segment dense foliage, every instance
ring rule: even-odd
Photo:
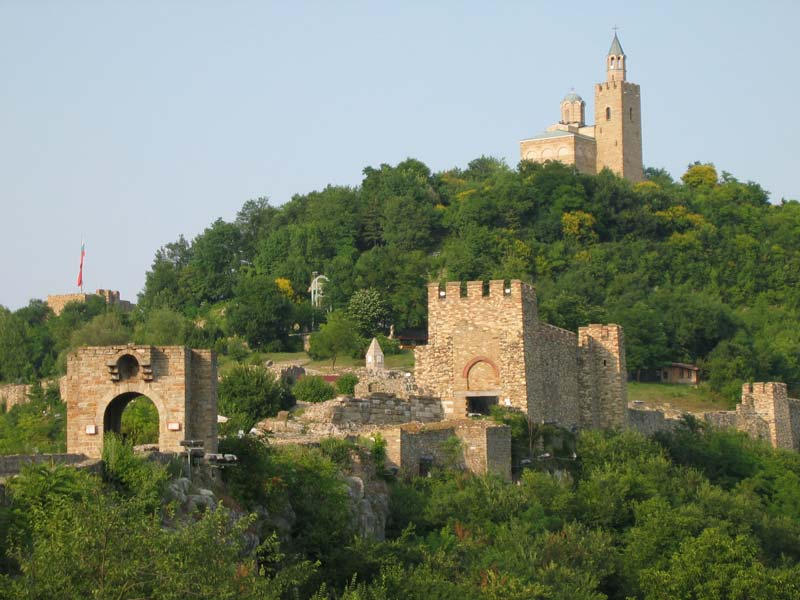
[[[390,481],[391,500],[386,541],[359,540],[342,471],[352,465],[358,450],[353,443],[335,439],[316,448],[270,447],[253,438],[226,438],[219,449],[240,456],[240,466],[223,472],[231,504],[272,517],[235,519],[225,507],[181,519],[161,501],[170,468],[135,457],[128,445],[110,436],[102,478],[69,468],[31,467],[9,484],[8,503],[0,508],[0,597],[17,598],[163,598],[288,597],[359,600],[410,599],[617,599],[713,599],[786,600],[800,596],[800,455],[771,448],[740,433],[702,428],[689,419],[683,429],[651,441],[636,433],[583,432],[575,439],[577,459],[542,458],[521,474],[519,485],[459,471],[435,470],[430,477]],[[266,541],[255,550],[245,546],[254,531]]]
[[[294,399],[289,388],[271,372],[259,366],[236,365],[222,377],[218,387],[219,413],[228,417],[231,425],[228,429],[248,431],[259,421],[265,418],[274,416],[281,410],[289,409],[294,403]]]
[[[365,169],[362,184],[355,188],[329,186],[273,208],[264,198],[246,202],[232,223],[217,220],[191,242],[181,238],[157,251],[135,314],[119,316],[96,302],[70,307],[56,319],[40,300],[14,313],[0,309],[0,380],[16,381],[63,371],[63,353],[76,344],[117,342],[132,339],[186,344],[240,352],[242,340],[253,350],[275,350],[296,344],[288,332],[320,324],[329,308],[345,310],[358,335],[368,338],[393,324],[398,331],[426,326],[426,282],[444,279],[520,278],[536,284],[542,318],[570,330],[588,322],[619,322],[625,327],[628,365],[634,371],[672,361],[700,362],[713,388],[735,396],[741,380],[783,380],[796,390],[800,381],[800,202],[769,203],[767,193],[754,183],[743,183],[707,164],[692,164],[679,183],[660,170],[648,169],[646,182],[634,185],[611,174],[583,175],[559,163],[521,163],[515,170],[492,158],[479,158],[466,168],[434,173],[417,160]],[[316,271],[328,276],[322,310],[312,310],[306,297],[311,274]]]
[[[300,401],[313,403],[326,401],[336,397],[336,388],[319,376],[304,376],[294,384],[292,391],[296,399]]]

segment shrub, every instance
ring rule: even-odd
[[[351,373],[346,373],[339,378],[335,383],[336,390],[341,394],[354,395],[354,389],[359,380],[355,374]]]
[[[295,403],[290,390],[269,371],[259,366],[245,365],[236,365],[220,382],[218,389],[220,411],[234,421],[237,427],[247,431],[262,419],[276,415],[279,410],[290,408]]]
[[[321,402],[329,400],[336,396],[336,390],[322,378],[318,376],[307,376],[300,379],[293,387],[292,391],[297,400],[308,402]]]

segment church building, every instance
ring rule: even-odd
[[[581,173],[594,174],[606,168],[620,176],[635,182],[644,180],[642,154],[640,85],[627,81],[626,56],[615,33],[606,61],[607,81],[594,85],[595,103],[595,125],[587,125],[585,121],[585,101],[573,91],[566,95],[561,104],[561,120],[542,133],[520,142],[520,159],[536,162],[556,160],[576,167]]]

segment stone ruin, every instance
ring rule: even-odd
[[[696,416],[702,421],[720,428],[736,429],[744,432],[754,439],[759,439],[769,443],[772,447],[800,451],[800,400],[788,397],[786,384],[778,382],[757,382],[743,384],[741,400],[734,411],[718,411],[701,413]],[[681,424],[681,412],[649,409],[637,405],[629,407],[629,416],[632,426],[643,433],[651,435],[659,431],[672,431]]]
[[[159,417],[159,438],[158,447],[161,452],[183,452],[180,441],[188,439],[203,441],[205,452],[217,452],[217,382],[216,357],[211,350],[195,350],[178,346],[125,345],[127,346],[81,347],[69,355],[63,398],[67,406],[67,451],[71,454],[81,454],[91,458],[101,457],[105,432],[120,432],[122,413],[129,402],[140,396],[147,396],[157,408]]]

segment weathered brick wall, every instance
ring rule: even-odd
[[[4,405],[7,411],[16,405],[28,403],[28,396],[33,386],[30,384],[5,384],[0,386],[0,405]],[[40,385],[46,388],[54,383],[58,384],[61,397],[63,399],[65,392],[66,377],[62,377],[57,379],[46,379],[41,381]]]
[[[359,380],[355,387],[354,392],[355,396],[362,398],[374,393],[393,394],[401,398],[406,398],[415,393],[416,389],[415,377],[410,373],[404,371],[392,370],[358,369],[357,374]]]
[[[584,425],[588,427],[623,427],[627,424],[626,371],[622,328],[617,325],[592,325],[582,328],[579,335],[539,321],[535,291],[531,286],[514,279],[507,287],[502,280],[490,281],[487,289],[481,281],[466,282],[466,295],[461,294],[461,282],[450,282],[442,289],[436,283],[428,286],[429,316],[429,344],[415,351],[415,380],[422,393],[441,397],[447,418],[463,418],[467,411],[467,398],[474,396],[495,396],[500,404],[516,408],[526,413],[536,422],[553,422],[565,427]]]
[[[329,421],[336,425],[344,423],[361,424],[365,425],[372,424],[378,425],[406,423],[411,421],[428,422],[442,421],[443,413],[441,402],[435,398],[416,396],[410,396],[405,399],[389,394],[376,394],[361,398],[343,397],[331,402]]]
[[[579,357],[579,394],[581,426],[588,428],[622,428],[627,426],[627,372],[624,348],[624,334],[621,326],[614,324],[593,324],[579,328],[578,337],[581,350]]]
[[[215,354],[210,350],[200,350],[192,349],[191,354],[191,389],[188,395],[189,401],[189,415],[190,429],[187,436],[193,439],[203,439],[205,451],[215,453],[218,445],[217,402],[217,367]]]
[[[532,359],[527,366],[529,383],[529,413],[538,422],[556,422],[563,427],[577,426],[580,421],[578,383],[578,354],[577,335],[573,332],[540,322],[537,328],[529,333]]]
[[[511,437],[510,430],[507,426],[483,420],[451,420],[432,424],[409,423],[382,433],[387,442],[387,459],[408,475],[419,475],[420,460],[424,458],[431,459],[434,465],[464,468],[478,474],[494,473],[506,479],[511,479]],[[455,436],[460,442],[460,448],[456,456],[451,453],[453,448],[450,441]]]
[[[517,280],[511,281],[507,293],[503,280],[492,280],[488,286],[488,294],[484,295],[483,282],[467,282],[467,296],[461,297],[461,282],[448,282],[441,294],[438,284],[428,285],[429,315],[429,345],[415,349],[415,376],[417,385],[424,394],[442,397],[446,416],[457,418],[465,416],[467,411],[466,397],[475,392],[495,393],[501,403],[507,402],[523,410],[527,410],[528,399],[525,365],[525,351],[523,329],[524,311],[531,312],[535,323],[536,306],[533,288]]]
[[[769,440],[775,448],[795,448],[786,384],[777,382],[744,383],[742,391],[742,400],[737,410],[741,408],[743,413],[751,409],[757,415],[766,422],[769,430]]]
[[[171,346],[163,347],[127,345],[121,346],[80,348],[69,355],[64,399],[67,404],[67,447],[69,452],[85,454],[90,457],[101,456],[104,429],[112,424],[114,415],[118,417],[127,402],[138,395],[144,395],[152,400],[159,413],[159,449],[165,452],[179,452],[183,449],[179,444],[189,433],[207,441],[207,448],[216,448],[216,364],[213,354],[208,351],[193,352],[187,348]],[[133,357],[138,365],[138,372],[126,378],[121,367],[124,355]]]
[[[0,456],[0,477],[5,477],[17,474],[27,465],[32,464],[53,464],[72,465],[85,463],[89,460],[87,456],[80,454],[72,454],[62,453],[60,454],[11,455]]]
[[[800,450],[800,400],[798,399],[789,398],[788,400],[791,426],[794,443],[794,447],[796,450]]]
[[[649,436],[662,431],[671,431],[680,425],[680,420],[675,418],[667,418],[663,411],[640,408],[628,408],[628,420],[629,426],[643,434]]]

